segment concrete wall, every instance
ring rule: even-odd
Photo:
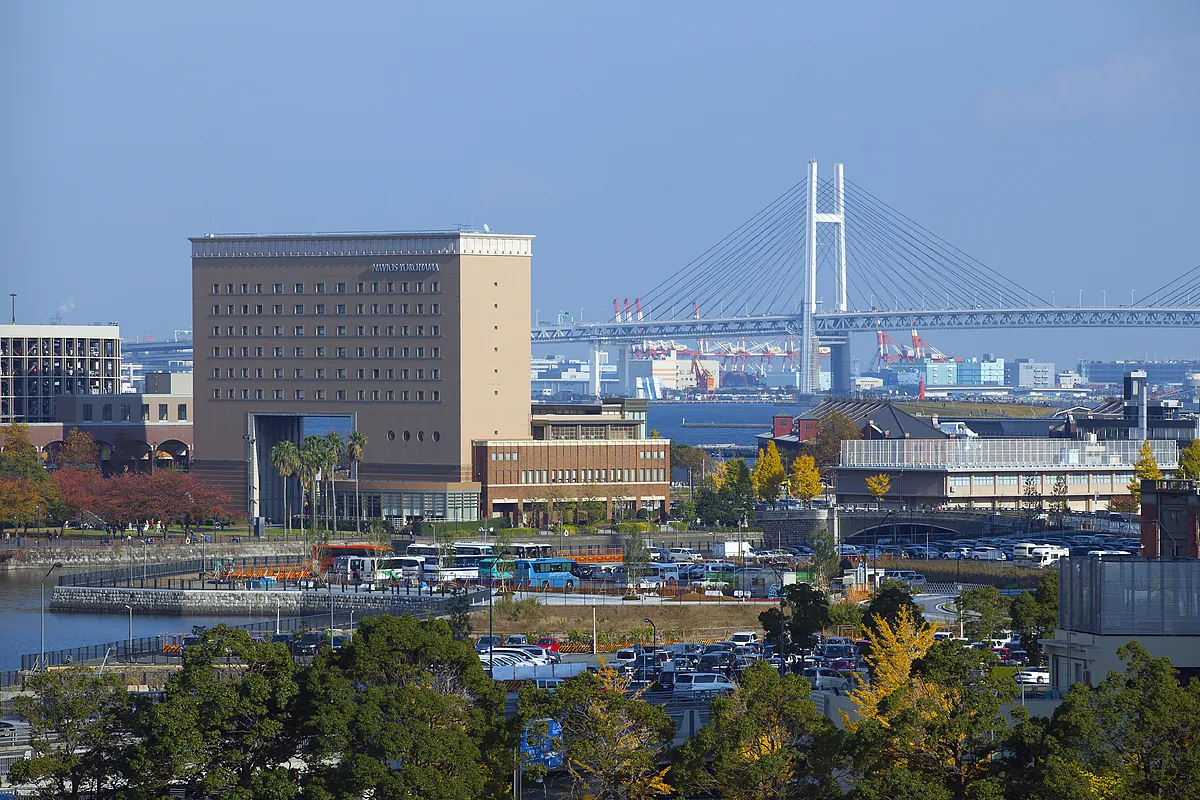
[[[213,590],[139,589],[96,587],[55,587],[50,606],[52,611],[75,611],[97,613],[126,613],[126,605],[131,606],[136,614],[217,615],[271,617],[278,611],[285,616],[303,616],[329,612],[330,595],[323,591],[294,592],[254,590]],[[336,592],[332,594],[335,610],[365,609],[421,612],[430,605],[431,597]],[[442,600],[438,594],[433,600]]]
[[[31,546],[28,541],[20,548],[13,548],[14,557],[0,565],[0,569],[39,568],[62,562],[64,572],[76,572],[94,568],[106,568],[124,566],[129,564],[160,563],[203,557],[223,559],[248,556],[298,555],[307,552],[303,542],[255,542],[239,544],[175,545],[115,545]],[[5,550],[15,542],[0,543],[0,550]]]

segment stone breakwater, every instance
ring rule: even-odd
[[[55,586],[50,604],[51,611],[127,614],[126,606],[132,607],[135,614],[175,614],[183,616],[247,616],[274,617],[277,611],[284,616],[302,616],[328,613],[330,605],[330,594],[321,591],[215,590],[151,589],[112,587],[61,587]],[[416,596],[333,592],[334,610],[345,612],[350,610],[401,613],[425,613],[432,609],[436,614],[449,598],[438,595]]]
[[[55,563],[62,563],[65,570],[78,571],[95,568],[120,567],[135,564],[169,562],[203,557],[221,559],[255,556],[298,555],[307,552],[303,542],[259,542],[180,545],[155,544],[81,545],[64,545],[24,546],[7,550],[0,542],[0,551],[13,552],[13,557],[0,565],[0,569],[46,568]]]

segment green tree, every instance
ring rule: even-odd
[[[1200,682],[1194,679],[1185,687],[1180,685],[1175,668],[1168,658],[1153,658],[1139,642],[1130,642],[1117,651],[1128,664],[1124,673],[1111,672],[1095,688],[1081,682],[1073,685],[1049,722],[1039,731],[1036,723],[1016,732],[1027,744],[1011,748],[1028,759],[1014,763],[1014,770],[1030,791],[1026,796],[1038,798],[1130,798],[1136,800],[1155,798],[1194,798],[1200,795],[1196,779],[1200,772],[1200,747],[1196,747],[1196,733],[1200,728]]]
[[[1013,630],[1018,636],[1032,663],[1039,664],[1042,660],[1042,651],[1039,639],[1046,638],[1052,635],[1058,624],[1058,594],[1059,574],[1057,570],[1046,570],[1035,593],[1023,592],[1014,599],[1010,610]]]
[[[183,668],[168,680],[165,701],[148,707],[139,717],[137,732],[141,740],[129,756],[130,776],[144,798],[166,796],[173,787],[186,787],[190,796],[223,797],[235,800],[294,797],[298,793],[286,763],[300,754],[298,703],[300,691],[296,667],[285,645],[254,642],[247,631],[221,625],[204,633],[200,643],[183,651]]]
[[[800,647],[811,647],[813,636],[826,628],[830,622],[828,597],[825,592],[806,583],[795,583],[784,589],[786,606],[791,610],[788,628],[790,640]]]
[[[756,460],[751,476],[754,494],[757,499],[774,504],[778,498],[779,491],[785,479],[785,473],[775,442],[770,440],[765,450],[760,451],[760,455]]]
[[[785,798],[828,798],[841,797],[834,777],[840,754],[840,738],[834,726],[816,710],[807,680],[795,675],[784,676],[761,660],[751,665],[744,673],[738,690],[731,696],[713,699],[709,722],[679,749],[674,773],[680,794],[717,796],[731,800],[781,800]]]
[[[808,547],[813,551],[812,564],[816,570],[822,586],[828,587],[831,580],[840,575],[840,558],[833,535],[826,528],[822,527],[809,534],[808,541]]]
[[[270,455],[270,462],[283,479],[283,492],[285,524],[285,531],[290,533],[291,518],[288,501],[288,487],[291,478],[299,474],[301,466],[300,452],[295,443],[289,440],[285,440],[277,443],[273,446]]]
[[[661,706],[643,702],[640,693],[630,693],[630,677],[603,666],[598,673],[585,673],[562,682],[553,693],[524,690],[520,693],[517,721],[521,728],[538,720],[554,719],[562,724],[562,738],[558,748],[563,755],[567,774],[580,794],[575,796],[642,800],[669,795],[672,789],[665,779],[666,770],[660,766],[675,734],[675,724]],[[531,765],[526,771],[536,778],[545,772],[538,765]],[[530,738],[535,741],[546,734],[536,726]]]
[[[806,455],[801,455],[792,460],[789,482],[789,491],[792,496],[808,504],[823,491],[823,485],[815,462],[812,456]]]
[[[310,527],[315,538],[316,530],[318,497],[317,486],[317,476],[321,474],[325,462],[324,451],[324,442],[322,437],[311,434],[304,437],[300,449],[300,466],[297,474],[301,481],[301,485],[309,487],[309,507]]]
[[[959,615],[962,620],[967,637],[972,641],[981,641],[994,638],[997,632],[1003,628],[1008,620],[1006,609],[1007,604],[996,586],[987,586],[962,591],[956,601],[956,607]]]
[[[1139,456],[1134,465],[1134,475],[1127,487],[1131,496],[1140,504],[1141,480],[1159,480],[1163,479],[1163,474],[1156,461],[1148,440],[1142,442]]]
[[[650,562],[650,550],[645,540],[645,534],[639,533],[626,534],[623,546],[622,561],[625,570],[625,574],[630,586],[634,588],[637,584],[637,579],[645,575],[647,566]]]
[[[830,625],[836,627],[849,627],[854,628],[856,632],[861,629],[864,621],[865,613],[865,607],[848,599],[830,604],[829,611]]]
[[[730,524],[751,520],[753,516],[754,489],[750,470],[743,458],[732,458],[724,463],[724,478],[720,491],[725,497],[724,501],[732,517]]]
[[[829,411],[819,420],[816,436],[805,444],[823,476],[830,476],[833,469],[840,465],[841,442],[851,440],[858,440],[862,438],[861,428],[847,416],[837,411]]]
[[[874,475],[865,478],[866,487],[868,491],[877,503],[881,503],[884,497],[889,492],[891,487],[890,478],[886,473],[882,473]]]
[[[363,460],[368,442],[368,436],[360,430],[356,429],[351,433],[346,445],[346,458],[354,473],[356,505],[356,531],[361,535],[364,515],[362,509],[359,478],[360,466]]]
[[[337,651],[320,650],[305,682],[305,757],[311,769],[304,796],[316,800],[356,800],[365,796],[438,800],[464,800],[502,795],[513,766],[502,716],[505,691],[485,673],[469,641],[455,641],[446,622],[438,620],[420,621],[410,616],[382,616],[365,618],[350,641]]]
[[[1196,481],[1200,481],[1200,439],[1193,439],[1180,453],[1178,466],[1176,470],[1176,478]]]
[[[29,722],[31,757],[13,763],[8,776],[9,782],[34,784],[40,798],[80,798],[93,792],[106,793],[111,790],[112,780],[118,773],[122,752],[132,742],[128,725],[129,696],[117,675],[100,676],[90,669],[77,669],[36,673],[26,683],[27,694],[20,694],[12,700],[15,712]]]
[[[344,457],[344,439],[335,431],[330,431],[325,438],[325,467],[322,471],[326,474],[329,486],[329,490],[326,500],[326,510],[327,524],[331,531],[337,531],[336,484],[338,468],[342,465]]]
[[[906,585],[898,581],[885,580],[880,583],[879,590],[867,607],[864,616],[866,628],[873,632],[878,631],[878,623],[880,619],[887,621],[889,625],[895,626],[900,618],[901,610],[906,609],[918,627],[922,627],[926,624],[920,606],[913,601],[911,593]]]
[[[703,449],[673,441],[670,446],[670,464],[672,469],[688,469],[692,480],[702,480],[711,468],[711,458]]]
[[[1059,474],[1055,482],[1052,487],[1052,499],[1050,505],[1050,511],[1054,518],[1054,524],[1056,528],[1061,528],[1069,509],[1069,505],[1067,497],[1069,489],[1065,475]]]

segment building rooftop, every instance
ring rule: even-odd
[[[796,419],[818,420],[830,412],[836,412],[844,415],[861,427],[871,425],[885,438],[942,439],[948,437],[927,421],[896,408],[890,401],[843,398],[833,398],[824,401],[806,413],[799,415]]]
[[[1007,439],[958,439],[935,440],[903,439],[842,441],[841,446],[841,466],[849,468],[909,468],[951,470],[990,469],[1066,469],[1111,468],[1131,469],[1139,456],[1142,442],[1126,440],[1101,441],[1059,440],[1019,438]],[[1178,446],[1174,440],[1152,440],[1148,442],[1159,467],[1173,470],[1178,464]]]

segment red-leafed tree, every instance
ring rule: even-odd
[[[51,479],[56,486],[64,504],[67,516],[74,518],[87,511],[103,516],[100,512],[101,500],[106,490],[106,481],[97,469],[82,469],[74,467],[64,467],[55,471]]]

